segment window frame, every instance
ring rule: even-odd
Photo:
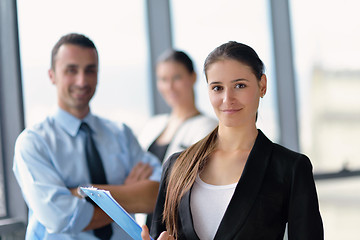
[[[25,229],[25,225],[27,220],[27,209],[21,193],[20,189],[12,172],[12,167],[15,141],[20,132],[24,129],[24,122],[20,62],[17,21],[17,9],[16,1],[10,0],[4,0],[0,2],[0,128],[1,138],[0,145],[1,162],[3,170],[4,189],[6,212],[6,216],[0,219],[0,236],[7,236],[15,231],[20,232]]]

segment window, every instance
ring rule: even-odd
[[[96,93],[91,103],[91,108],[94,113],[118,122],[125,122],[135,129],[142,126],[150,113],[149,99],[147,47],[144,14],[144,1],[129,1],[125,3],[117,0],[109,0],[104,2],[95,0],[58,0],[54,1],[40,0],[18,0],[18,10],[20,42],[26,126],[31,125],[43,119],[56,105],[56,90],[49,80],[47,73],[50,66],[51,48],[61,36],[71,32],[76,32],[84,34],[94,41],[99,53],[99,80]]]
[[[2,142],[2,138],[0,138],[0,194],[0,218],[3,217],[5,217],[7,214],[6,210],[6,206],[4,184],[4,168],[3,170],[4,163],[3,159]],[[1,127],[0,128],[0,136],[2,136],[1,133]],[[0,121],[0,127],[1,125],[1,123]],[[1,121],[1,118],[0,120]]]
[[[360,33],[354,30],[360,28],[360,19],[357,12],[360,6],[359,2],[355,0],[347,0],[343,1],[337,0],[329,1],[321,0],[316,2],[293,0],[292,5],[293,26],[295,57],[295,65],[297,77],[298,101],[299,105],[300,141],[301,149],[314,159],[314,165],[318,171],[337,171],[345,167],[352,169],[360,168],[358,138],[360,134],[360,99],[357,94],[360,87],[360,66],[358,60]]]
[[[360,19],[357,14],[360,4],[358,0],[320,0],[316,1],[302,0],[292,0],[290,10],[292,17],[292,27],[295,57],[295,63],[297,86],[300,145],[301,151],[308,155],[312,161],[315,173],[339,173],[345,173],[349,171],[360,170],[360,150],[359,146],[360,124],[360,100],[358,93],[360,86],[360,65],[358,59],[360,36]],[[325,231],[325,239],[352,239],[359,234],[359,229],[357,224],[360,220],[359,194],[360,190],[359,177],[339,178],[324,180],[316,182]]]
[[[274,141],[278,140],[278,131],[276,99],[276,88],[274,70],[272,57],[271,32],[271,28],[268,13],[268,6],[266,0],[247,1],[227,0],[222,1],[212,0],[200,0],[196,1],[186,0],[171,0],[171,6],[173,25],[173,36],[175,48],[183,50],[189,54],[193,59],[198,75],[198,79],[195,88],[197,105],[201,111],[210,115],[214,115],[208,96],[205,78],[203,72],[203,63],[208,54],[215,48],[221,44],[232,40],[244,43],[254,48],[266,66],[266,72],[268,79],[268,91],[266,96],[261,100],[259,110],[258,127],[263,130],[266,135]]]
[[[24,126],[23,119],[23,113],[20,72],[18,45],[16,6],[16,1],[5,0],[0,2],[0,97],[0,153],[0,218],[0,238],[12,238],[24,239],[23,231],[26,220],[26,207],[12,171],[13,154],[15,139],[22,130]]]

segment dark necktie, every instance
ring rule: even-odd
[[[84,131],[86,134],[85,146],[86,156],[89,171],[90,175],[91,183],[96,184],[107,184],[104,168],[99,154],[97,150],[94,142],[92,136],[91,130],[87,124],[83,122],[80,127],[80,130]],[[112,228],[110,224],[103,227],[94,230],[95,236],[103,240],[107,240],[111,238],[112,232]]]

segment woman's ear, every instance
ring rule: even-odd
[[[195,71],[191,74],[193,85],[195,84],[197,79],[197,75]]]
[[[261,77],[261,78],[259,82],[260,92],[260,96],[263,97],[264,97],[265,93],[266,95],[267,87],[267,78],[265,74],[264,73]]]

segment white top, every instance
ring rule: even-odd
[[[200,114],[185,120],[176,132],[173,138],[169,144],[169,146],[164,156],[163,163],[168,159],[171,154],[182,151],[193,144],[200,140],[210,133],[218,125],[218,121],[212,118],[202,114]],[[148,150],[151,144],[157,139],[167,126],[170,116],[169,114],[162,114],[151,117],[138,137],[138,141],[144,150]]]
[[[201,240],[210,240],[214,239],[215,235],[229,203],[234,193],[237,183],[235,183],[228,185],[211,185],[203,182],[198,175],[197,177],[191,191],[190,204],[194,227],[196,233]]]

